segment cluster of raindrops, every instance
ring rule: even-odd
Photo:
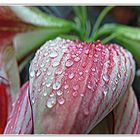
[[[47,108],[52,108],[57,102],[61,105],[65,103],[65,99],[63,97],[63,91],[60,90],[61,84],[61,80],[54,80],[54,75],[61,76],[64,70],[60,67],[59,68],[60,64],[61,55],[62,55],[66,52],[67,48],[67,46],[64,39],[60,39],[59,37],[52,41],[53,40],[51,40],[45,43],[36,53],[35,57],[31,63],[30,70],[30,86],[31,84],[30,92],[32,97],[31,100],[33,105],[34,105],[38,98],[46,97],[42,99],[44,99],[46,103],[45,104]],[[68,61],[66,64],[68,67],[72,65],[72,62]],[[33,91],[37,91],[36,93]]]
[[[58,103],[59,105],[63,105],[66,101],[64,94],[70,94],[74,97],[80,96],[83,98],[85,94],[82,90],[85,84],[85,79],[90,78],[86,82],[87,89],[91,91],[91,94],[97,88],[99,80],[99,76],[102,68],[112,64],[109,61],[105,62],[105,57],[107,52],[109,52],[108,48],[104,45],[102,45],[100,41],[93,43],[85,43],[85,42],[65,40],[60,38],[56,38],[55,40],[51,40],[45,43],[36,53],[35,57],[31,63],[30,72],[30,85],[32,85],[30,89],[30,93],[32,93],[32,104],[36,104],[35,103],[39,96],[45,97],[46,103],[46,108],[51,108]],[[101,76],[105,84],[104,84],[102,88],[102,92],[105,96],[109,91],[108,83],[110,79],[110,75],[105,71]],[[122,76],[120,73],[117,74],[118,78]],[[89,67],[89,63],[92,65]],[[32,91],[38,91],[36,93]],[[118,83],[117,79],[115,82]],[[115,88],[117,86],[114,86],[114,90]]]

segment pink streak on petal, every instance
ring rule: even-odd
[[[22,87],[18,93],[17,92],[17,97],[15,102],[13,106],[13,109],[10,116],[8,120],[7,126],[6,126],[4,134],[28,134],[32,133],[33,129],[32,118],[32,114],[31,109],[30,102],[28,94],[28,88],[29,84],[27,81]]]

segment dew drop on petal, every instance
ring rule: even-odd
[[[42,82],[42,86],[44,86],[46,82],[44,82],[46,81]]]
[[[64,93],[60,90],[59,90],[55,93],[59,96],[60,96]]]
[[[56,103],[56,98],[54,97],[49,97],[46,103],[46,105],[48,108],[52,108]]]
[[[62,105],[65,103],[65,99],[62,97],[58,97],[57,99],[59,104]]]
[[[36,98],[34,97],[33,96],[31,100],[33,105],[34,103],[35,105]]]
[[[90,69],[94,72],[97,70],[94,68]]]
[[[47,73],[48,77],[49,76],[52,74],[51,70],[48,70]]]
[[[111,77],[107,74],[103,74],[103,76],[102,77],[105,82],[108,82],[110,78]]]
[[[97,54],[93,55],[97,58],[98,58],[98,55]]]
[[[74,75],[74,73],[71,73],[68,75],[69,79],[73,79]]]
[[[38,70],[36,74],[37,77],[41,75],[41,71]]]
[[[68,87],[70,86],[66,85],[65,84],[64,89],[68,89]]]
[[[71,67],[73,65],[73,61],[71,60],[67,60],[65,64],[66,67]]]
[[[45,92],[44,91],[43,96],[47,96],[47,92]]]
[[[115,83],[117,86],[118,82],[118,79],[115,79]]]
[[[57,90],[61,87],[61,83],[59,82],[55,82],[53,85],[53,89],[56,90]]]
[[[41,68],[45,66],[45,64],[43,62],[40,66]]]
[[[35,75],[35,72],[33,71],[30,72],[30,76],[32,79]]]
[[[78,79],[81,81],[85,79],[83,76],[80,76]]]
[[[79,85],[74,85],[73,88],[73,90],[77,91],[79,89]]]
[[[82,97],[85,95],[83,93],[79,95]]]
[[[75,57],[74,60],[76,62],[80,61],[80,57]]]
[[[116,85],[114,83],[112,86],[112,90],[115,91],[116,87]]]
[[[79,75],[83,75],[83,72],[79,72]]]
[[[79,92],[75,91],[71,94],[75,97],[79,94],[77,93]]]
[[[104,85],[102,91],[105,96],[106,96],[109,90],[108,86],[106,85]]]
[[[117,77],[120,78],[121,76],[120,72],[119,74],[118,72]]]
[[[50,58],[54,58],[58,56],[58,53],[56,51],[52,51],[49,55]]]
[[[59,75],[63,73],[61,72],[63,72],[61,68],[59,68],[55,71],[56,72],[54,73]]]
[[[84,49],[84,53],[88,55],[89,53],[89,49],[85,50]]]
[[[52,64],[53,67],[55,67],[59,65],[61,63],[58,61],[54,61]]]
[[[46,86],[49,87],[51,86],[51,83],[46,83]]]

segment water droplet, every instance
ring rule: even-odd
[[[48,76],[52,74],[51,70],[48,70],[47,73]]]
[[[105,82],[108,82],[110,78],[111,77],[107,74],[103,74],[103,76],[102,77]]]
[[[35,105],[36,98],[34,97],[33,96],[31,100],[33,105],[34,103]]]
[[[49,96],[51,97],[55,97],[55,94],[51,92]]]
[[[35,72],[33,71],[30,72],[30,76],[32,79],[35,75]]]
[[[121,76],[120,72],[119,74],[118,72],[117,77],[120,78]]]
[[[95,72],[97,70],[94,68],[92,68],[92,71]]]
[[[79,75],[83,75],[83,72],[79,72]]]
[[[67,68],[68,67],[71,67],[73,65],[73,61],[71,60],[67,60],[65,64]]]
[[[44,91],[43,96],[47,96],[47,92],[45,92]]]
[[[82,76],[81,76],[78,78],[80,81],[85,79],[84,78],[83,76]]]
[[[45,73],[46,69],[46,68],[44,68],[43,70]]]
[[[55,82],[53,85],[53,89],[56,90],[57,90],[61,87],[61,83],[59,82]]]
[[[112,84],[112,90],[115,91],[116,87],[116,85],[114,84]]]
[[[66,85],[65,84],[64,89],[68,89],[68,87],[70,86]]]
[[[85,50],[84,53],[88,55],[89,53],[89,49],[87,50]]]
[[[46,83],[46,86],[49,87],[51,86],[51,83]]]
[[[63,73],[61,72],[63,72],[61,68],[59,68],[55,71],[56,72],[54,73],[59,75]]]
[[[97,54],[93,55],[97,58],[98,58],[98,55]]]
[[[78,92],[76,91],[71,94],[75,97],[78,95]]]
[[[42,81],[42,86],[46,85],[45,84],[45,80],[43,83]]]
[[[65,103],[65,99],[62,97],[58,97],[57,99],[59,104],[62,105]]]
[[[60,63],[59,61],[54,61],[52,65],[54,67],[58,66]]]
[[[118,79],[115,79],[115,83],[117,86],[118,82]]]
[[[85,96],[83,95],[85,94],[80,94],[81,97]]]
[[[48,108],[52,108],[56,103],[56,98],[55,97],[52,97],[48,98],[46,105]]]
[[[48,52],[46,52],[45,51],[44,56],[47,56],[48,54]]]
[[[41,72],[42,71],[37,70],[36,76],[38,76],[36,77],[40,76]]]
[[[54,58],[58,56],[58,53],[55,51],[53,51],[48,55],[52,58]]]
[[[77,58],[74,58],[75,63],[76,62],[80,61],[80,57],[75,57]]]
[[[43,62],[40,66],[41,68],[45,66],[45,64]]]
[[[74,85],[73,87],[73,91],[74,89],[75,91],[79,89],[79,85]]]
[[[62,91],[58,90],[56,94],[59,96],[60,96],[64,93]]]
[[[89,88],[87,89],[92,89],[92,86],[90,82],[89,82],[87,86]]]
[[[104,84],[103,89],[102,91],[105,96],[106,96],[107,92],[108,94],[109,89],[107,85],[105,85]]]
[[[73,79],[74,75],[74,73],[71,73],[68,75],[69,79]]]
[[[94,60],[95,64],[98,60],[99,59],[94,58],[93,62]]]

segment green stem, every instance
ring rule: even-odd
[[[102,21],[107,14],[113,7],[114,6],[108,6],[110,7],[105,7],[98,17],[96,21],[92,32],[91,39],[92,40],[96,39],[95,38],[96,33],[98,29],[99,28]]]
[[[105,44],[112,40],[119,35],[116,33],[114,33],[112,34],[101,41]]]

